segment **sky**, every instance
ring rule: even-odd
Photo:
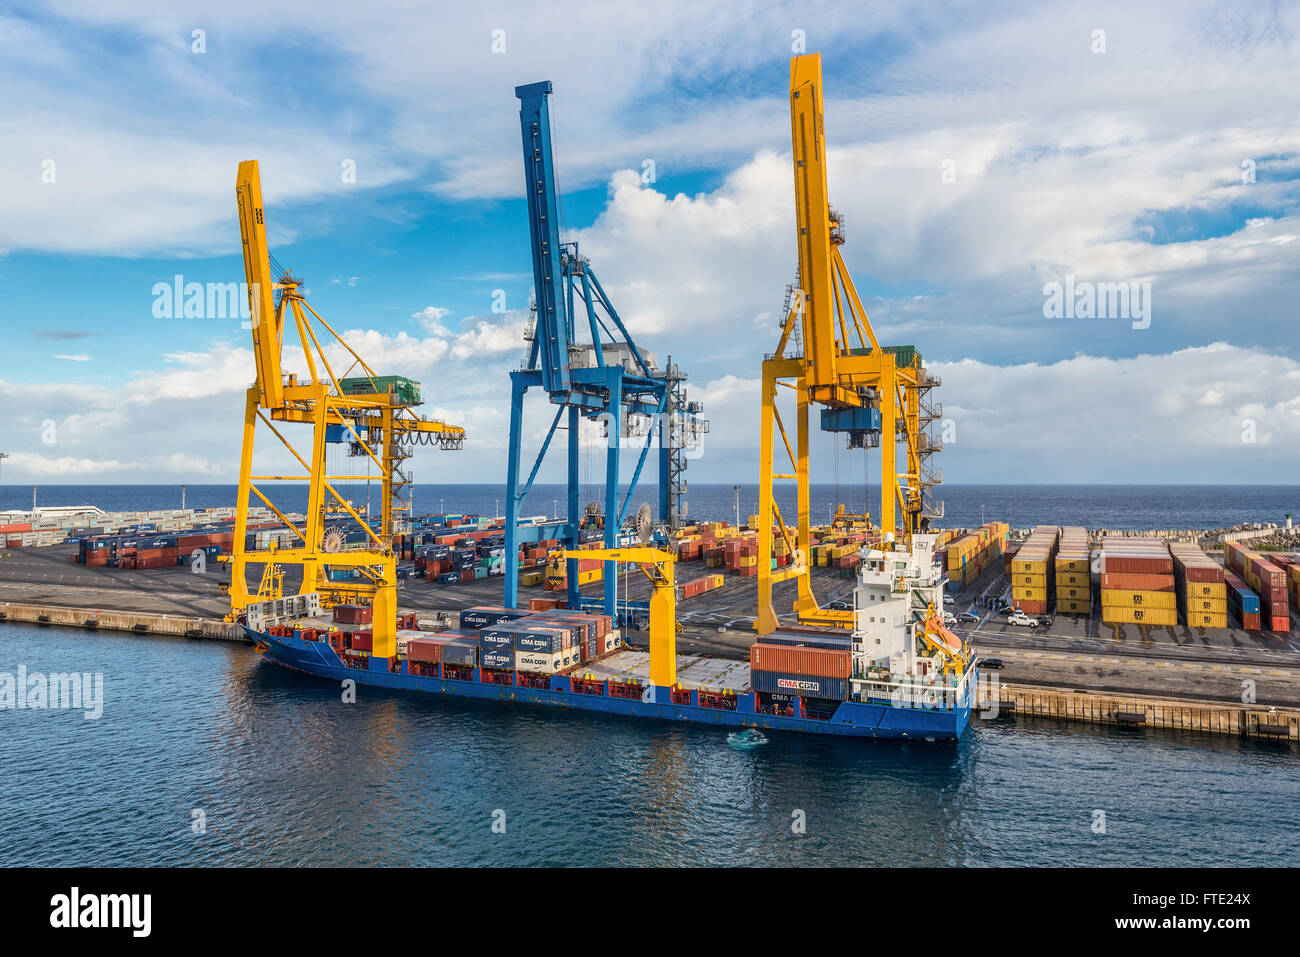
[[[368,4],[45,0],[0,5],[0,332],[0,481],[7,483],[222,483],[236,480],[244,394],[254,375],[250,335],[236,317],[168,315],[157,291],[174,283],[243,281],[233,182],[239,160],[259,159],[273,256],[303,278],[310,303],[377,371],[421,380],[427,413],[467,428],[463,451],[420,450],[412,466],[421,483],[504,481],[510,371],[521,365],[532,282],[516,85],[549,78],[564,239],[577,241],[640,345],[681,365],[711,427],[687,474],[697,483],[757,480],[760,363],[779,338],[778,318],[795,263],[788,82],[792,52],[822,53],[830,197],[846,223],[843,254],[880,342],[915,344],[942,385],[946,482],[1294,482],[1300,460],[1300,107],[1300,5],[1258,3],[940,3]],[[1144,316],[1093,318],[1050,308],[1051,289],[1124,282],[1140,293]],[[814,440],[814,481],[879,468],[822,434]],[[551,418],[540,397],[526,408],[529,451]],[[563,456],[551,456],[538,480],[561,481]],[[594,442],[583,467],[600,470]],[[259,463],[284,460],[259,446]]]

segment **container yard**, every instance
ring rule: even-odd
[[[250,308],[275,322],[250,324],[256,380],[247,393],[238,490],[233,507],[132,513],[77,509],[19,516],[0,527],[12,558],[0,564],[0,580],[18,616],[47,583],[75,589],[91,604],[134,603],[142,614],[207,614],[239,627],[271,660],[317,676],[384,687],[712,724],[865,737],[959,738],[968,727],[986,657],[1014,679],[1062,685],[1056,660],[1075,661],[1073,684],[1128,691],[1152,681],[1147,664],[1174,661],[1194,669],[1283,665],[1281,695],[1297,682],[1291,615],[1300,596],[1300,559],[1223,539],[1221,559],[1197,542],[1049,524],[1015,531],[1002,519],[963,528],[943,521],[936,388],[918,346],[880,344],[852,283],[839,215],[827,201],[821,57],[811,53],[789,62],[799,284],[788,287],[777,348],[763,359],[758,511],[737,523],[689,518],[685,464],[710,426],[681,366],[633,339],[587,257],[560,236],[548,81],[517,87],[534,292],[524,363],[512,373],[504,515],[415,514],[408,462],[418,444],[455,454],[468,440],[464,428],[425,415],[422,384],[394,370],[374,370],[307,301],[303,280],[270,255],[258,160],[240,162],[234,180]],[[808,415],[783,421],[776,396],[784,387],[817,412],[819,426],[855,453],[878,448],[879,513],[855,515],[843,505],[821,526],[809,518]],[[568,431],[566,508],[551,519],[524,516],[520,510],[559,430]],[[290,453],[305,467],[309,508],[295,513],[274,501],[283,475],[254,475],[254,454],[267,448]],[[329,456],[361,458],[381,486],[379,511],[362,513],[334,487]],[[578,428],[584,420],[605,425],[604,488],[582,504]],[[530,470],[524,454],[524,415],[530,394],[554,414]],[[656,461],[629,441],[643,418],[661,422]],[[784,516],[772,488],[777,481],[793,482],[798,514]],[[632,507],[646,462],[658,473],[657,495]],[[1193,693],[1167,676],[1157,683],[1171,696]],[[626,459],[636,460],[629,487],[618,481]],[[347,354],[351,365],[338,376],[329,358]],[[296,362],[310,377],[284,371]]]

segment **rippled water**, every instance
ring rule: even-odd
[[[1300,865],[1300,749],[1201,736],[1105,729],[1016,720],[980,721],[959,745],[849,741],[776,733],[742,748],[723,730],[361,689],[357,704],[343,704],[337,686],[275,667],[244,646],[1,625],[0,671],[92,671],[105,675],[104,717],[91,721],[72,711],[0,710],[0,865],[554,864],[788,864],[889,865],[937,864]],[[1093,833],[1095,809],[1106,814],[1106,834]],[[191,830],[194,810],[205,815],[206,833]],[[505,833],[493,832],[494,812],[504,812]]]

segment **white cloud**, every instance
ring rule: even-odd
[[[421,310],[412,314],[411,318],[418,320],[425,329],[432,334],[440,336],[448,336],[452,334],[442,322],[441,320],[452,314],[452,309],[434,306],[428,306]]]
[[[1114,482],[1119,481],[1290,481],[1300,440],[1300,361],[1262,350],[1217,343],[1209,346],[1120,359],[1081,356],[1050,363],[999,365],[971,360],[930,364],[945,383],[936,395],[957,432],[939,458],[949,482],[1012,481]],[[6,477],[18,482],[66,476],[86,481],[235,480],[244,390],[252,380],[253,360],[249,350],[218,348],[163,357],[160,369],[142,371],[117,388],[105,389],[78,382],[47,382],[36,388],[0,382],[0,400],[11,413]],[[380,374],[396,369],[423,381],[425,404],[420,413],[464,426],[469,436],[463,453],[421,452],[416,466],[420,481],[503,481],[508,423],[508,352],[457,357],[449,340],[355,330],[344,334]],[[728,374],[689,386],[690,397],[701,400],[712,425],[701,456],[689,464],[694,481],[755,481],[759,416],[758,376]],[[816,434],[813,443],[814,477],[827,482],[836,464],[849,458],[829,435]],[[529,448],[535,450],[552,416],[546,402],[535,395],[524,415]],[[266,468],[293,466],[265,433],[258,453]],[[561,468],[552,461],[540,480],[556,480]]]
[[[82,362],[86,362],[91,361],[91,357],[87,354],[81,353],[79,354],[55,354],[52,358],[59,360]]]

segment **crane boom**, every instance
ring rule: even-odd
[[[570,318],[562,292],[565,287],[561,263],[562,253],[559,231],[558,198],[554,173],[548,100],[553,88],[549,80],[518,87],[525,168],[525,197],[528,204],[537,320],[535,347],[541,353],[543,385],[551,393],[569,392],[570,387],[568,349],[573,339]]]
[[[236,192],[244,262],[250,305],[250,319],[261,404],[265,407],[276,408],[283,406],[284,400],[280,363],[282,316],[274,307],[275,278],[270,268],[259,168],[256,160],[240,162],[237,173]]]
[[[802,323],[804,354],[808,362],[807,381],[810,388],[838,385],[836,363],[838,350],[835,335],[835,320],[832,230],[827,184],[820,54],[793,58],[791,62],[790,95],[799,276],[804,297]]]

